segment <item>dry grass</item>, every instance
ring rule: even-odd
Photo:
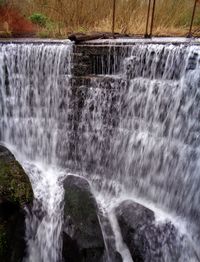
[[[26,0],[20,1],[16,0],[12,0],[11,5],[18,9],[22,14],[28,17],[34,13],[41,13],[48,17],[53,22],[51,28],[40,28],[39,34],[56,37],[61,36],[65,36],[69,33],[74,32],[85,32],[102,31],[107,32],[111,31],[112,23],[112,6],[113,0]],[[154,35],[183,35],[183,36],[187,34],[189,27],[194,1],[190,0],[157,0],[155,15],[154,27],[153,31]],[[115,30],[116,32],[132,34],[144,34],[145,30],[148,0],[116,0],[117,5],[116,10],[116,23]],[[197,8],[196,17],[194,23],[194,28],[200,27],[200,3]]]

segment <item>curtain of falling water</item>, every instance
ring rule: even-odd
[[[140,45],[133,46],[129,50],[129,54],[123,61],[124,66],[119,73],[112,75],[102,75],[93,80],[89,89],[83,87],[81,94],[84,98],[84,104],[81,108],[81,120],[78,127],[77,146],[76,150],[79,163],[98,190],[103,190],[103,197],[107,193],[111,195],[111,200],[106,202],[112,202],[113,195],[125,194],[129,195],[134,194],[158,205],[166,211],[184,218],[190,225],[189,231],[195,239],[200,239],[199,223],[200,215],[199,203],[200,195],[200,71],[200,47],[196,46],[152,45]]]
[[[10,145],[15,146],[22,164],[29,175],[33,189],[35,197],[32,213],[28,215],[26,220],[27,228],[26,233],[27,237],[28,251],[25,261],[36,262],[54,262],[62,260],[61,254],[62,244],[61,234],[62,222],[62,207],[63,191],[60,179],[63,173],[59,169],[54,167],[58,163],[56,153],[58,149],[60,124],[68,122],[64,119],[63,107],[65,104],[65,113],[68,114],[68,100],[70,96],[69,80],[71,72],[71,46],[68,44],[64,45],[11,44],[0,46],[0,139]]]
[[[94,78],[89,84],[79,86],[73,89],[69,84],[71,47],[59,45],[12,45],[0,46],[0,136],[1,140],[14,145],[29,160],[43,163],[42,167],[36,168],[30,163],[26,163],[25,167],[29,172],[36,197],[41,206],[35,205],[35,211],[40,210],[45,211],[33,218],[28,233],[30,253],[39,255],[38,261],[59,261],[60,248],[59,241],[59,232],[55,232],[56,228],[60,228],[61,219],[57,217],[59,202],[62,197],[62,191],[58,177],[62,177],[62,173],[52,168],[46,168],[44,164],[53,164],[80,172],[92,181],[97,190],[111,196],[111,203],[113,197],[122,194],[135,194],[156,204],[169,212],[180,215],[196,228],[194,237],[198,239],[200,233],[199,229],[200,169],[199,165],[200,161],[199,147],[200,141],[200,48],[196,46],[152,45],[139,44],[129,48],[129,54],[120,63],[124,65],[118,73],[108,76],[106,70],[101,70],[104,74]],[[50,203],[44,201],[44,195],[50,202],[55,191],[61,193]],[[53,242],[53,238],[56,234],[58,240]],[[32,230],[35,235],[32,239],[29,234],[33,235]]]

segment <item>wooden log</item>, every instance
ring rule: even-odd
[[[82,34],[72,34],[68,37],[69,39],[69,40],[73,41],[77,44],[81,42],[92,40],[100,39],[104,38],[104,34],[94,34],[90,35]]]
[[[101,33],[85,34],[79,33],[75,33],[70,35],[69,34],[68,39],[75,42],[75,44],[78,44],[85,41],[101,39],[110,39],[118,37],[118,38],[123,37],[128,37],[129,35],[122,34],[116,33],[115,32],[114,37],[112,33]]]

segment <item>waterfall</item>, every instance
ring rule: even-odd
[[[61,232],[63,219],[62,216],[62,210],[63,190],[61,180],[63,173],[58,167],[57,151],[59,147],[60,139],[60,129],[59,124],[66,121],[64,118],[63,105],[66,103],[65,112],[69,112],[67,108],[70,90],[69,86],[69,82],[71,71],[71,52],[72,48],[70,44],[65,45],[23,44],[0,45],[0,139],[11,146],[15,146],[22,164],[29,176],[33,189],[35,198],[32,213],[27,215],[26,224],[27,224],[26,235],[28,247],[28,254],[24,261],[35,262],[54,262],[62,260],[62,245]]]
[[[57,164],[56,153],[58,149],[59,131],[60,129],[59,124],[66,121],[64,112],[62,112],[64,104],[68,105],[68,103],[70,88],[68,88],[71,69],[70,65],[71,53],[71,45],[46,45],[42,44],[38,45],[30,44],[11,44],[9,45],[2,45],[0,51],[0,61],[1,83],[0,95],[1,129],[1,140],[13,144],[27,157],[32,160],[41,160],[46,163]],[[67,105],[64,110],[68,111]]]
[[[128,56],[124,59],[121,71],[115,75],[98,78],[93,83],[93,89],[87,95],[86,104],[94,108],[91,113],[85,106],[82,115],[85,117],[83,121],[88,129],[93,129],[87,139],[90,143],[87,148],[87,155],[91,156],[95,167],[91,174],[91,178],[96,186],[98,192],[102,191],[100,199],[104,202],[113,204],[113,196],[141,199],[149,203],[153,203],[167,213],[181,217],[182,222],[186,222],[188,231],[192,236],[193,240],[199,242],[200,237],[199,224],[200,213],[199,208],[200,190],[200,153],[199,149],[200,141],[200,126],[199,122],[200,112],[200,50],[199,46],[171,45],[149,45],[141,44],[130,47]],[[104,200],[107,194],[108,199]]]
[[[139,44],[132,45],[121,59],[119,71],[101,69],[101,74],[92,76],[89,83],[73,86],[72,63],[72,46],[68,44],[8,44],[0,45],[0,140],[15,147],[22,157],[22,162],[30,177],[36,199],[32,213],[27,216],[27,230],[28,254],[27,261],[33,261],[37,254],[37,262],[49,261],[55,262],[60,260],[62,245],[60,235],[62,224],[62,180],[67,172],[73,172],[86,177],[92,184],[98,201],[113,215],[112,208],[119,199],[131,198],[140,199],[149,205],[153,205],[174,217],[178,217],[186,223],[188,232],[197,247],[200,241],[199,221],[200,217],[199,201],[200,197],[200,121],[200,46],[194,46],[162,44]]]

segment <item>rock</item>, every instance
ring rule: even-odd
[[[63,245],[63,256],[66,262],[71,262],[75,261],[94,262],[92,261],[98,262],[103,261],[104,249],[105,251],[103,237],[98,217],[98,207],[96,202],[91,192],[89,183],[85,179],[78,177],[70,175],[65,179],[64,184],[65,195],[64,214],[65,226],[64,230]]]
[[[25,236],[25,212],[24,207],[30,205],[33,199],[33,194],[30,182],[22,167],[20,165],[16,160],[12,153],[6,148],[0,144],[0,261],[5,262],[11,262],[22,261],[23,257],[24,257],[26,245],[24,240]]]
[[[159,261],[168,262],[183,261],[187,262],[194,261],[198,261],[195,252],[186,236],[181,235],[175,227],[171,222],[156,223],[154,215],[152,211],[145,207],[130,200],[126,200],[119,205],[116,209],[116,213],[121,230],[124,241],[128,247],[133,258],[134,262],[161,262]]]

